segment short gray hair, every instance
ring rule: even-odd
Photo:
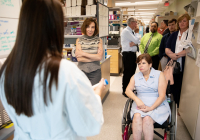
[[[136,18],[132,17],[130,17],[127,21],[127,25],[130,25],[130,23],[136,21]]]

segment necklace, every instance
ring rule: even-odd
[[[149,73],[148,76],[144,76],[145,79],[149,78]]]
[[[143,77],[146,79],[150,76],[146,77]]]

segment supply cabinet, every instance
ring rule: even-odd
[[[107,51],[108,55],[111,55],[110,62],[110,73],[113,74],[119,74],[120,70],[120,57],[119,48],[109,48],[108,46]]]

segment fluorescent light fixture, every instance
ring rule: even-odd
[[[116,6],[128,6],[141,5],[153,4],[157,4],[161,2],[159,1],[143,1],[141,2],[120,2],[122,3],[118,2],[120,3],[115,3]]]
[[[157,10],[157,8],[153,8],[151,9],[137,9],[140,10]]]
[[[144,4],[151,3],[159,3],[161,1],[143,1],[141,2],[135,2],[135,4],[141,4],[146,3]]]
[[[147,14],[149,13],[143,14],[145,13],[141,14],[132,12],[128,12],[128,14],[133,14],[139,16],[146,16],[144,15],[149,16],[155,15],[151,13]]]
[[[122,3],[115,3],[116,6],[120,6],[133,4],[130,2],[124,2]]]
[[[156,13],[146,12],[136,12],[134,13],[141,14],[154,14]]]
[[[136,9],[127,9],[127,11],[131,11]]]

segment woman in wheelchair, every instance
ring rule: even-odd
[[[168,103],[166,99],[166,92],[167,84],[164,75],[161,71],[155,70],[152,66],[152,60],[150,55],[148,54],[143,54],[139,56],[138,57],[136,61],[138,65],[140,72],[133,75],[126,90],[126,95],[134,101],[131,108],[132,127],[133,135],[133,139],[136,140],[141,140],[142,135],[142,131],[143,132],[145,140],[153,140],[154,130],[154,123],[156,122],[161,125],[168,119],[169,115],[171,115],[171,111]],[[137,97],[133,92],[134,88],[135,88],[137,92]]]

